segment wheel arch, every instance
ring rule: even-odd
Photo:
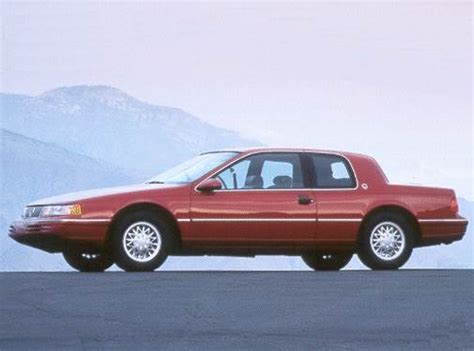
[[[365,226],[371,217],[377,214],[382,213],[395,213],[400,215],[407,219],[414,231],[414,241],[415,247],[421,243],[421,229],[415,215],[407,209],[399,205],[382,205],[374,208],[369,211],[364,217],[359,228],[358,237],[358,242],[360,243],[363,233]]]
[[[155,203],[149,202],[140,202],[125,206],[115,213],[112,219],[108,229],[105,244],[109,248],[112,234],[120,218],[122,218],[128,214],[139,211],[149,211],[155,213],[159,217],[164,219],[171,226],[174,236],[173,251],[178,250],[181,246],[181,235],[177,221],[173,214],[165,208]]]

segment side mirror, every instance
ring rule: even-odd
[[[197,186],[197,190],[203,192],[211,192],[217,190],[222,189],[222,183],[217,179],[213,178],[209,178],[201,183]]]

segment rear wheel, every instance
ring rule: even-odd
[[[361,243],[358,255],[362,262],[368,267],[375,270],[392,270],[397,269],[407,262],[411,254],[413,247],[414,232],[412,227],[405,217],[396,213],[380,213],[371,217],[364,226],[361,239]]]
[[[173,234],[171,229],[167,222],[155,213],[151,211],[137,211],[137,212],[129,214],[120,219],[114,228],[111,245],[116,264],[121,268],[127,271],[153,271],[164,263],[167,257],[171,247]]]
[[[104,253],[89,252],[86,250],[79,248],[69,247],[63,252],[63,256],[68,264],[73,268],[81,272],[102,272],[109,268],[109,267],[113,265],[113,260],[108,254]]]
[[[341,269],[348,264],[351,259],[353,255],[352,253],[328,253],[318,252],[316,253],[306,254],[302,256],[304,262],[311,268],[315,270],[335,271]]]

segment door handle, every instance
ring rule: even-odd
[[[313,203],[314,201],[313,199],[309,197],[304,195],[300,195],[298,198],[298,203],[301,205],[308,205]]]

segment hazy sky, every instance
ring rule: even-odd
[[[117,87],[138,98],[152,103],[180,107],[214,124],[252,135],[269,144],[297,145],[352,150],[371,154],[378,158],[392,180],[454,186],[462,196],[473,197],[472,41],[472,4],[447,1],[435,3],[300,3],[265,3],[177,4],[141,2],[63,3],[2,3],[2,92],[36,94],[58,86],[81,84],[105,84]]]

